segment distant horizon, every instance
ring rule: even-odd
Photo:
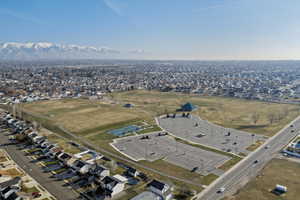
[[[144,52],[140,52],[136,49],[134,52],[130,51],[120,51],[120,50],[102,46],[103,47],[81,45],[73,44],[61,44],[53,43],[48,41],[36,42],[0,42],[0,60],[26,60],[30,61],[39,60],[138,60],[150,60],[154,61],[157,60],[166,61],[170,60],[179,61],[277,61],[300,60],[300,58],[263,58],[259,59],[253,58],[222,58],[209,59],[189,58],[127,58],[128,54],[144,54]],[[55,56],[59,55],[59,57],[51,57],[54,52]],[[42,53],[44,57],[38,57]],[[64,57],[67,52],[68,56]],[[8,57],[4,54],[8,53]]]
[[[51,59],[0,59],[0,62],[5,61],[5,62],[24,61],[28,62],[33,61],[31,62],[38,61],[165,61],[163,62],[170,61],[182,61],[201,62],[234,62],[239,61],[244,62],[242,61],[249,62],[271,61],[279,61],[277,62],[286,61],[300,61],[300,59],[213,59],[164,59],[154,59],[148,58],[143,59],[125,58],[111,58],[113,59],[107,58],[82,58],[62,59],[53,59],[49,58]]]
[[[103,53],[99,56],[95,56],[95,52],[92,48],[85,52],[68,52],[66,57],[84,58],[89,57],[116,59],[153,60],[300,60],[300,1],[294,0],[287,1],[275,0],[194,0],[187,1],[177,0],[152,1],[140,0],[92,0],[88,1],[56,0],[49,1],[29,0],[25,1],[13,0],[1,0],[0,5],[0,27],[4,27],[0,34],[1,42],[15,42],[20,43],[31,42],[35,43],[42,42],[50,42],[56,44],[66,44],[100,48],[96,51]],[[12,51],[5,51],[5,56],[10,57],[19,56],[24,57],[29,55]],[[51,56],[58,57],[62,51],[58,53],[51,50]],[[43,52],[37,56],[46,57],[47,53]]]

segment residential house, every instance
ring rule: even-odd
[[[111,176],[107,176],[101,181],[101,185],[100,186],[102,190],[103,188],[104,193],[107,196],[112,197],[119,193],[123,191],[125,187],[125,183],[117,178]]]
[[[57,159],[61,161],[62,163],[67,164],[67,161],[71,159],[72,157],[72,156],[64,152],[63,153],[57,156]]]
[[[148,185],[148,189],[154,193],[160,196],[165,200],[170,200],[172,198],[171,187],[169,185],[159,181],[155,180],[151,181]]]
[[[14,178],[4,182],[0,183],[0,199],[7,200],[21,200],[22,198],[17,195],[16,192],[20,191],[21,187],[21,179],[20,177],[16,177]]]

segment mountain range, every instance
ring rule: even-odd
[[[32,60],[37,59],[70,59],[101,58],[105,58],[113,56],[120,53],[120,51],[104,47],[83,46],[66,44],[58,44],[46,42],[40,42],[34,43],[30,42],[26,43],[8,42],[4,43],[0,43],[0,59],[9,60],[28,59]]]

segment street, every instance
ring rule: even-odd
[[[8,145],[6,146],[0,147],[6,150],[9,155],[19,166],[21,168],[28,174],[32,177],[50,193],[54,196],[59,200],[73,200],[77,198],[78,198],[79,194],[74,191],[63,186],[64,182],[62,181],[57,181],[54,179],[50,178],[51,174],[49,173],[43,173],[42,169],[36,164],[35,163],[31,163],[29,158],[25,156],[23,151],[16,149],[18,148],[14,145]],[[7,136],[6,136],[2,133],[0,133],[0,138],[1,144],[9,142]]]
[[[275,155],[279,151],[292,139],[299,134],[300,126],[300,116],[268,140],[260,147],[255,151],[250,154],[236,165],[220,177],[199,194],[198,193],[197,200],[217,200],[222,198],[227,195],[235,193],[235,192],[252,178],[256,176],[259,172]],[[218,193],[218,190],[222,187],[226,188],[224,192]],[[292,123],[295,127],[289,127]]]

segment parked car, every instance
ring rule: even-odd
[[[216,192],[218,193],[222,193],[227,189],[224,187],[223,187],[219,188],[220,189]]]

